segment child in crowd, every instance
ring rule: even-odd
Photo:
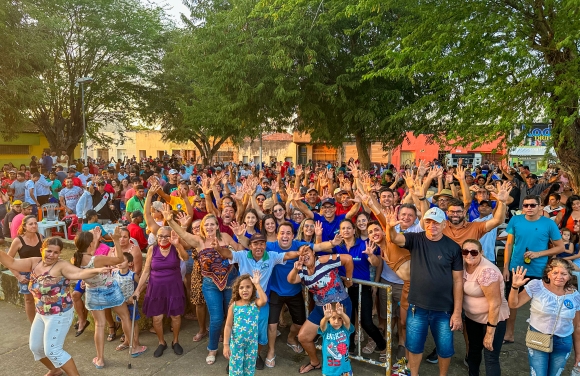
[[[575,271],[573,273],[577,279],[577,287],[578,285],[578,280],[580,280],[580,272],[577,270],[580,270],[580,259],[579,246],[576,242],[576,245],[574,241],[572,232],[567,228],[562,228],[561,230],[562,240],[564,244],[564,252],[560,253],[557,257],[561,257],[573,263]]]
[[[130,317],[133,318],[133,310],[135,310],[135,320],[141,319],[138,309],[138,305],[133,303],[132,297],[135,289],[139,281],[139,276],[131,270],[133,263],[133,255],[129,252],[123,252],[124,258],[124,262],[118,265],[117,264],[118,270],[113,271],[112,275],[113,279],[117,282],[120,287],[128,307]],[[132,357],[137,357],[142,354],[147,350],[147,346],[141,346],[139,342],[139,329],[138,325],[134,325],[134,340]],[[129,348],[129,336],[125,335],[131,333],[125,333],[121,338],[123,342],[116,348],[117,351],[121,351]],[[117,316],[116,320],[120,323],[121,319]]]
[[[348,353],[350,335],[354,332],[355,328],[351,323],[349,317],[340,303],[330,303],[323,306],[324,316],[320,322],[320,326],[318,332],[322,337],[322,374],[325,376],[343,376],[352,375],[352,367]],[[330,321],[330,326],[326,324]]]
[[[232,287],[232,294],[231,303],[229,307],[224,332],[223,353],[225,358],[229,360],[229,374],[247,376],[254,375],[256,361],[258,350],[258,326],[259,308],[264,306],[267,302],[267,298],[260,284],[261,273],[255,270],[252,277],[248,274],[244,274],[237,278]]]

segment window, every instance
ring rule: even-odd
[[[214,157],[214,161],[223,162],[228,162],[232,161],[234,156],[234,152],[232,151],[218,151]]]
[[[18,154],[30,154],[30,149],[28,145],[0,145],[0,147],[2,150],[3,154],[15,155]]]
[[[143,159],[147,158],[146,151],[147,150],[139,150],[139,159]]]
[[[305,145],[299,145],[298,152],[298,163],[304,165],[307,163],[307,146]]]
[[[248,163],[248,156],[243,156],[243,163],[246,164]]]
[[[101,158],[100,159],[108,162],[109,160],[109,149],[97,149],[97,158]]]

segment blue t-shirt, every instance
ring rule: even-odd
[[[322,336],[322,374],[326,376],[339,376],[352,371],[352,366],[349,357],[348,351],[350,334],[355,331],[354,325],[350,324],[350,328],[347,329],[344,325],[340,329],[335,329],[328,323],[327,323],[325,332],[318,328],[317,332]]]
[[[97,227],[101,228],[101,236],[105,236],[109,234],[108,233],[104,228],[102,225],[97,222],[93,223],[86,223],[82,224],[81,229],[81,231],[89,231]],[[102,242],[111,247],[115,246],[114,245],[114,243],[110,242]]]
[[[346,214],[336,215],[332,222],[328,222],[325,217],[315,212],[314,213],[314,220],[322,222],[323,230],[322,237],[322,241],[328,241],[333,240],[336,234],[338,234],[341,221],[346,218]]]
[[[473,200],[469,208],[467,213],[468,215],[468,221],[471,222],[480,217],[479,208],[479,204],[477,200]],[[494,210],[496,206],[496,201],[491,201],[492,207]]]
[[[351,256],[353,260],[354,268],[353,274],[353,278],[370,281],[370,264],[368,260],[368,254],[363,253],[366,249],[366,242],[359,238],[355,238],[355,244],[348,250],[345,244],[343,243],[333,248],[334,253],[341,254],[346,254]],[[344,267],[340,265],[339,272],[341,276],[346,276],[346,271]],[[377,251],[375,248],[375,255]]]
[[[524,254],[528,248],[531,251],[540,251],[548,249],[548,244],[550,240],[561,240],[561,235],[555,222],[548,218],[541,216],[537,221],[530,221],[526,219],[525,215],[518,215],[511,218],[508,224],[506,231],[509,235],[514,235],[514,243],[509,266],[510,270],[519,266],[527,268],[527,276],[538,277],[542,277],[544,269],[548,261],[548,256],[539,257],[531,260],[529,264],[524,263]]]
[[[284,260],[284,253],[269,252],[265,252],[260,260],[256,261],[253,256],[251,251],[247,250],[244,251],[236,251],[232,252],[232,259],[228,260],[230,264],[237,263],[238,265],[240,275],[247,274],[253,275],[252,274],[254,270],[258,270],[261,272],[260,281],[261,286],[267,296],[269,293],[269,283],[274,267],[278,265],[286,263]]]
[[[270,280],[270,290],[281,296],[294,296],[301,292],[301,284],[292,284],[288,282],[287,277],[294,267],[294,263],[298,259],[290,259],[284,264],[279,264],[275,266]],[[293,240],[290,248],[284,250],[280,248],[278,241],[270,242],[266,242],[266,251],[269,252],[285,253],[291,251],[297,251],[301,246],[306,245],[314,246],[313,243],[304,242]]]

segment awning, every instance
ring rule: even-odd
[[[546,146],[520,146],[514,148],[510,150],[509,155],[512,156],[538,156],[540,157],[546,154]],[[554,148],[550,148],[549,152],[551,155],[556,156]]]

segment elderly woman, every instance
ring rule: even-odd
[[[503,292],[505,288],[501,272],[495,264],[483,257],[482,246],[478,240],[470,239],[462,243],[462,252],[464,264],[463,307],[466,316],[465,327],[469,342],[468,358],[469,376],[479,376],[479,371],[483,349],[486,372],[487,375],[501,375],[499,358],[506,327],[506,321],[509,316],[509,308]]]
[[[72,301],[69,288],[69,279],[88,279],[100,274],[109,272],[109,268],[81,269],[59,259],[63,246],[61,239],[57,238],[47,238],[41,246],[41,257],[32,257],[20,259],[15,259],[4,252],[0,252],[0,263],[11,269],[30,274],[28,289],[33,297],[36,311],[29,338],[30,347],[35,359],[45,365],[50,370],[45,376],[55,376],[62,375],[64,371],[69,376],[79,375],[74,360],[63,348],[64,342],[73,318]],[[46,356],[45,349],[50,349],[50,358]]]
[[[120,318],[124,333],[129,333],[131,323],[127,306],[119,285],[113,279],[111,273],[100,273],[93,277],[84,279],[86,288],[85,303],[86,309],[91,312],[95,321],[95,330],[94,339],[97,355],[92,362],[97,369],[104,369],[104,329],[106,321],[105,310],[111,307]],[[121,252],[116,257],[104,256],[95,256],[94,253],[98,246],[101,235],[100,228],[96,228],[89,232],[82,232],[75,237],[75,245],[77,249],[73,256],[74,265],[83,269],[91,269],[120,264],[125,260]],[[119,241],[120,235],[120,229],[116,228],[112,237],[116,248],[120,249]],[[133,357],[138,356],[147,349],[142,347],[138,349],[133,349]]]
[[[163,332],[163,315],[170,316],[173,335],[172,348],[177,355],[183,354],[183,349],[179,343],[179,333],[181,325],[181,317],[185,310],[185,294],[181,272],[180,261],[186,261],[189,257],[176,234],[171,232],[171,228],[165,226],[158,229],[157,234],[157,244],[149,247],[142,276],[133,296],[138,296],[149,280],[143,305],[143,312],[148,316],[153,317],[153,326],[158,337],[159,345],[154,353],[154,357],[160,357],[167,348],[167,344],[164,339]]]
[[[215,249],[218,244],[223,247],[232,247],[236,250],[243,250],[242,246],[234,241],[230,235],[220,232],[218,219],[213,215],[209,214],[204,217],[200,225],[200,235],[194,235],[186,232],[174,219],[172,211],[164,211],[165,218],[169,226],[191,247],[196,249],[203,279],[202,284],[202,291],[209,310],[210,322],[209,342],[207,348],[209,352],[205,362],[210,365],[215,363],[219,340],[224,320],[232,294],[231,287],[238,274],[231,264],[227,263]]]
[[[24,259],[32,257],[41,257],[42,236],[38,232],[37,218],[33,215],[27,215],[22,221],[17,233],[19,234],[12,242],[8,251],[9,256],[14,257],[18,253],[20,259]],[[30,322],[32,323],[35,317],[35,302],[33,297],[30,293],[28,289],[30,273],[11,270],[13,274],[18,279],[19,293],[24,295],[25,311]]]
[[[528,353],[531,374],[538,376],[552,376],[561,375],[574,346],[574,364],[580,363],[580,294],[573,287],[571,283],[571,275],[572,267],[564,260],[556,258],[548,262],[543,272],[542,280],[530,280],[525,278],[526,270],[522,266],[513,271],[512,288],[509,296],[508,303],[510,308],[517,309],[531,300],[529,330],[546,334],[552,334],[553,349],[551,353],[529,348]],[[523,291],[517,292],[523,287]]]
[[[298,335],[298,339],[310,359],[309,363],[300,367],[299,373],[303,374],[321,368],[321,363],[318,358],[314,342],[320,322],[324,315],[323,308],[325,304],[340,302],[344,307],[346,314],[350,316],[352,312],[352,304],[346,286],[352,286],[353,269],[354,269],[352,257],[346,254],[316,256],[314,250],[308,245],[304,245],[299,248],[300,258],[295,262],[294,267],[287,277],[288,282],[295,284],[303,283],[312,294],[316,305],[306,321],[302,326]],[[347,271],[344,284],[338,272],[342,266]]]

